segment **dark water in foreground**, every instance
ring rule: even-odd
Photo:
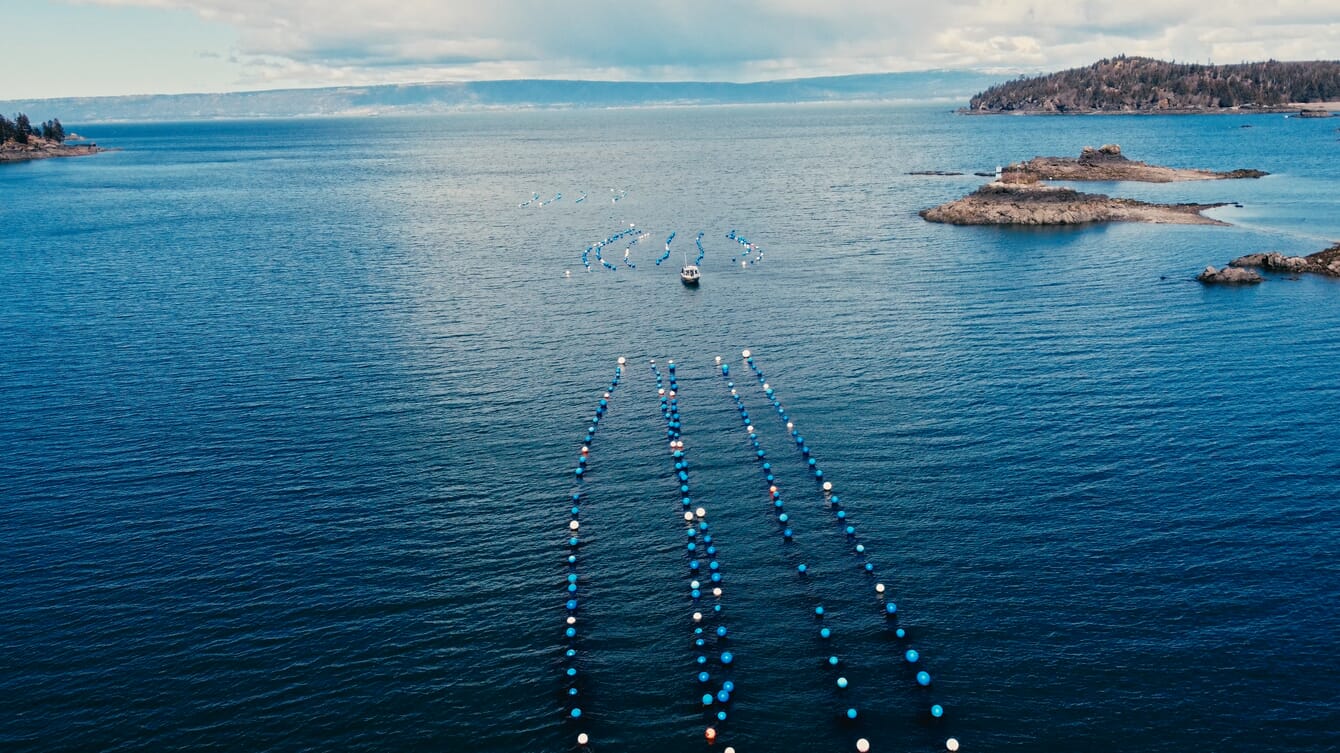
[[[772,108],[470,114],[424,119],[80,127],[115,153],[0,168],[0,750],[564,751],[586,730],[598,751],[704,750],[681,509],[648,359],[676,359],[694,500],[707,506],[721,562],[735,689],[721,739],[741,752],[850,751],[861,736],[878,751],[942,750],[951,735],[968,751],[1335,751],[1340,731],[1340,513],[1340,284],[1278,278],[1253,289],[1206,289],[1189,280],[1202,266],[1260,249],[1309,254],[1340,238],[1340,162],[1332,123],[1278,118],[964,118],[925,108]],[[905,176],[907,170],[989,170],[1001,162],[1110,142],[1156,164],[1272,171],[1264,180],[1097,189],[1157,201],[1241,201],[1214,213],[1234,228],[1129,226],[1032,232],[923,224],[914,212],[969,191],[981,178]],[[568,721],[563,632],[569,498],[580,440],[619,355],[631,361],[596,435],[582,503],[578,640],[582,721]],[[892,637],[857,558],[739,355],[750,347],[842,499],[898,609],[908,641]],[[711,360],[726,357],[774,466],[797,537],[784,545],[741,422]],[[632,221],[653,233],[632,251],[637,270],[582,272],[580,250]],[[682,288],[674,272],[700,229],[707,249],[701,290]],[[811,608],[821,602],[844,665],[831,672]],[[763,263],[740,270],[732,228],[767,248]],[[901,653],[910,644],[935,681],[920,689]],[[520,201],[562,191],[559,203],[521,210]],[[678,231],[669,264],[653,265],[670,230]]]

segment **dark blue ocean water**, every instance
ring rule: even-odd
[[[707,507],[720,559],[736,689],[720,739],[742,753],[832,750],[936,751],[954,736],[966,751],[1333,751],[1340,747],[1340,385],[1340,283],[1279,277],[1252,289],[1207,289],[1190,280],[1200,268],[1252,251],[1314,252],[1340,238],[1340,148],[1333,122],[1257,117],[965,118],[926,108],[816,106],[467,114],[430,118],[88,126],[77,129],[118,152],[0,168],[0,749],[8,751],[568,751],[583,730],[597,751],[705,751],[679,493],[648,359],[674,359],[694,501]],[[1241,202],[1213,212],[1234,227],[1122,226],[1036,231],[927,225],[915,211],[962,195],[982,178],[906,176],[912,170],[988,171],[1004,162],[1111,142],[1155,164],[1270,170],[1262,181],[1100,186],[1095,190],[1161,201]],[[749,347],[841,498],[901,617],[886,625],[869,578],[739,353]],[[619,355],[630,360],[593,443],[582,496],[578,639],[563,638],[569,510],[579,446]],[[729,363],[785,496],[796,539],[784,544],[748,439],[712,358]],[[630,223],[652,233],[631,252],[637,270],[582,272],[580,250]],[[675,272],[701,229],[707,250],[701,289],[684,289]],[[563,650],[576,648],[582,720],[570,721]],[[821,602],[844,664],[833,673],[811,607]],[[764,262],[740,269],[732,228],[766,248]],[[678,231],[669,264],[653,265],[670,230]],[[520,210],[533,191],[562,201]]]

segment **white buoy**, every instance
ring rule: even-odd
[[[575,520],[570,521],[569,528],[574,531],[579,530],[579,522]]]
[[[794,429],[794,423],[789,421],[788,421],[786,425],[786,426],[788,430],[789,431]]]
[[[879,594],[883,594],[885,591],[885,587],[883,583],[877,583],[875,586],[875,591]]]
[[[747,358],[751,357],[751,351],[746,349],[742,351],[742,357]]]
[[[823,490],[826,492],[832,491],[833,486],[831,482],[825,481],[822,486]]]
[[[949,738],[946,742],[946,749],[952,753],[959,750],[959,741],[955,738]]]
[[[719,365],[720,364],[722,360],[720,356],[716,356],[714,360],[715,360],[715,364]]]
[[[658,396],[664,395],[666,393],[665,392],[664,388],[658,388]]]
[[[766,382],[763,384],[763,388],[765,391],[770,389],[770,385]]]
[[[686,522],[692,522],[693,518],[693,513],[686,511],[683,515]]]
[[[577,737],[578,744],[583,745],[587,745],[589,741],[589,736],[585,733],[580,733]]]
[[[859,753],[867,753],[870,749],[870,744],[868,740],[864,738],[860,738],[856,743],[856,748]]]
[[[702,507],[698,507],[695,511],[696,516],[699,518],[703,518],[706,514],[706,510]]]
[[[692,618],[695,623],[701,622],[702,618],[702,614],[699,612],[694,612]]]
[[[575,625],[577,621],[575,617],[571,616],[566,618],[566,623],[569,625]]]
[[[722,589],[719,587],[715,587],[713,590],[713,596],[718,598],[722,596]]]
[[[571,276],[571,271],[569,270],[565,270],[564,273],[564,277],[566,278],[570,278]]]
[[[617,360],[617,364],[623,366],[626,362],[626,361],[625,357],[620,356]]]
[[[748,263],[742,260],[741,262],[741,266],[742,268],[746,268]]]

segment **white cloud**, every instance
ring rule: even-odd
[[[877,0],[690,0],[645,5],[625,0],[498,0],[484,3],[426,0],[82,0],[106,6],[138,6],[192,11],[205,20],[234,29],[238,40],[234,54],[249,81],[291,85],[329,83],[532,77],[629,79],[684,78],[736,80],[942,67],[1011,67],[1021,70],[1048,70],[1074,66],[1119,53],[1185,60],[1340,58],[1340,9],[1333,0],[1228,0],[1217,5],[1188,0],[944,0],[935,3]]]

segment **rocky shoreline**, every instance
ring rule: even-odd
[[[1261,282],[1265,279],[1257,270],[1295,275],[1302,274],[1313,274],[1340,279],[1340,242],[1327,249],[1307,256],[1286,256],[1277,252],[1251,254],[1234,259],[1222,271],[1208,265],[1196,279],[1207,284],[1252,284]]]
[[[1039,156],[1021,163],[1012,164],[1004,169],[1003,176],[1019,176],[1013,179],[1088,181],[1132,181],[1161,183],[1181,181],[1259,178],[1269,174],[1260,170],[1240,169],[1223,172],[1207,170],[1163,167],[1129,159],[1121,153],[1120,145],[1108,144],[1097,148],[1085,147],[1078,158]]]
[[[106,151],[95,143],[81,144],[60,144],[42,139],[34,138],[27,144],[20,144],[11,140],[0,145],[0,163],[20,162],[46,158],[84,156]]]

